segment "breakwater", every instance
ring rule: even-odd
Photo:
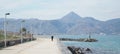
[[[77,39],[67,38],[59,38],[59,40],[64,41],[73,41],[86,42],[97,42],[99,40],[95,39],[91,38],[92,39],[82,38]]]

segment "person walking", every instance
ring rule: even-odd
[[[53,41],[54,36],[51,36],[51,41]]]

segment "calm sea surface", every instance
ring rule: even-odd
[[[120,36],[118,35],[106,35],[102,36],[98,35],[92,35],[92,38],[94,38],[98,40],[98,42],[84,42],[70,41],[61,41],[64,45],[69,46],[74,46],[84,48],[88,48],[92,49],[94,53],[92,54],[120,54]],[[88,38],[88,35],[61,35],[57,36],[56,34],[55,38],[72,38],[76,39],[81,38]],[[48,37],[50,37],[49,35]]]

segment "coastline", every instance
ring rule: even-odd
[[[57,44],[59,48],[62,53],[63,54],[73,54],[67,49],[67,45],[66,47],[63,43],[62,44],[60,40],[57,40]]]

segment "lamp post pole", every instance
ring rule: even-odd
[[[25,22],[23,19],[21,22],[21,44],[23,41],[23,22]]]
[[[21,31],[20,29],[21,35],[21,44],[23,42],[22,31],[22,21],[21,23]]]
[[[6,21],[7,15],[10,15],[10,13],[5,13],[4,24],[4,47],[8,46],[5,44],[7,43],[6,36]]]
[[[33,40],[33,36],[32,29],[32,24],[31,26],[31,42]]]

